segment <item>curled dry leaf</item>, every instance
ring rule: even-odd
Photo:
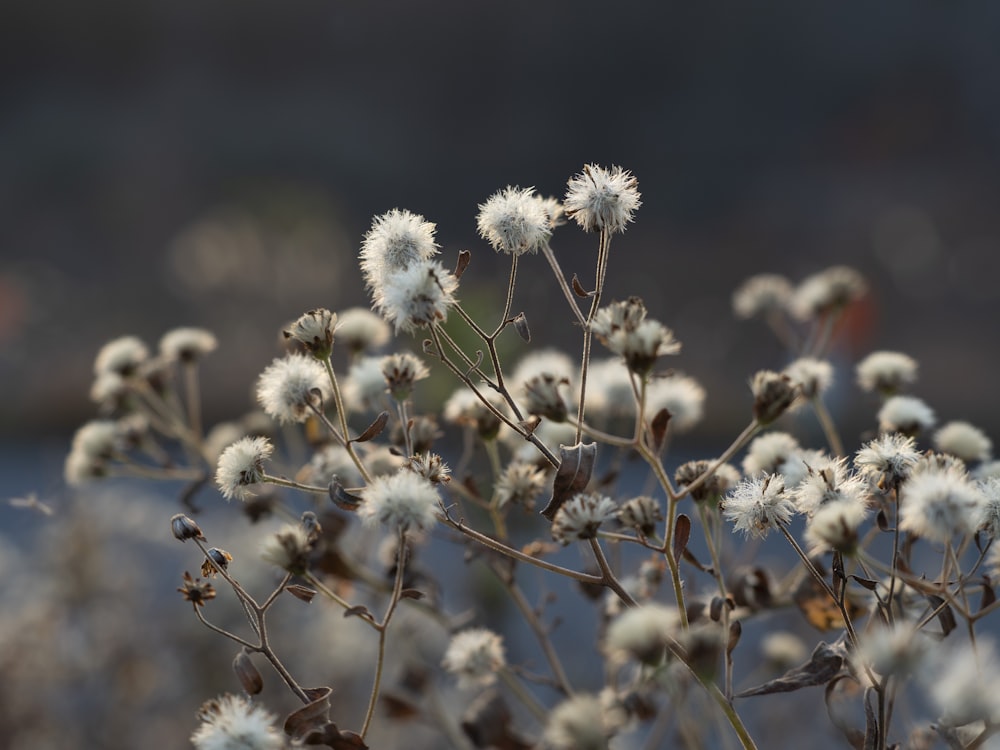
[[[388,421],[389,415],[388,411],[382,411],[376,418],[360,435],[351,442],[356,442],[360,443],[367,442],[378,436],[384,429]]]
[[[573,446],[560,446],[560,464],[554,479],[552,496],[547,505],[540,513],[551,522],[562,504],[577,494],[584,491],[590,482],[595,465],[597,448],[595,443],[585,444],[579,443]]]
[[[461,279],[462,276],[467,269],[471,261],[471,252],[468,250],[461,250],[458,256],[454,273],[455,279]]]
[[[512,321],[516,331],[522,340],[529,344],[531,340],[530,331],[525,314],[521,311]]]
[[[808,662],[787,672],[780,677],[756,687],[741,692],[737,697],[746,697],[796,691],[802,688],[826,684],[843,673],[847,655],[844,639],[843,638],[831,644],[820,642],[813,651]]]

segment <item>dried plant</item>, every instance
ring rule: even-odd
[[[862,445],[846,445],[823,399],[836,373],[829,357],[845,313],[870,290],[854,269],[833,267],[796,284],[772,273],[751,278],[733,295],[733,309],[740,318],[762,317],[789,350],[789,366],[751,374],[744,429],[716,455],[667,465],[683,448],[682,434],[700,419],[707,393],[695,379],[663,369],[680,356],[682,342],[636,298],[607,302],[604,293],[612,246],[642,205],[632,173],[589,165],[571,179],[563,202],[510,186],[480,205],[479,234],[511,264],[503,302],[494,321],[476,321],[461,302],[462,281],[474,264],[467,250],[446,268],[431,221],[396,209],[377,217],[361,243],[360,266],[375,311],[310,309],[284,330],[287,348],[257,379],[259,413],[203,431],[197,364],[217,346],[210,332],[183,328],[165,335],[156,354],[134,336],[113,340],[97,355],[93,393],[102,417],[79,428],[65,467],[70,485],[123,476],[188,482],[171,520],[172,535],[196,549],[177,587],[197,621],[236,649],[230,694],[206,702],[190,737],[198,749],[398,746],[400,727],[419,727],[406,744],[465,748],[758,747],[757,732],[773,747],[782,702],[807,687],[851,748],[925,747],[933,735],[953,749],[984,747],[1000,725],[996,656],[977,625],[998,607],[991,579],[1000,562],[992,541],[1000,526],[1000,474],[989,438],[972,425],[954,421],[931,435],[935,413],[907,391],[917,380],[917,362],[900,352],[874,352],[857,365],[857,384],[871,395],[873,435]],[[580,333],[578,357],[544,349],[526,353],[514,369],[502,360],[501,335],[531,342],[528,320],[514,306],[519,268],[541,253]],[[237,501],[251,523],[272,515],[288,523],[262,539],[260,562],[209,545],[223,534],[217,515],[196,523],[197,498],[212,482],[223,498]],[[324,599],[355,627],[335,649],[283,629],[283,610],[308,606],[307,620]],[[598,239],[591,285],[565,273],[551,242],[567,218]],[[509,631],[462,582],[486,575],[536,640],[532,648],[504,637]],[[799,409],[813,412],[827,445],[806,447],[776,426]],[[261,692],[271,681],[265,662],[299,704],[279,727]],[[790,610],[826,635],[811,645],[788,633],[761,634]],[[424,379],[451,378],[457,389],[438,414],[419,399]],[[746,565],[764,539],[794,552],[793,562]],[[420,338],[422,353],[384,352],[390,329]],[[467,567],[458,574],[425,563],[443,548],[461,551]],[[327,686],[309,687],[299,676],[318,664],[343,664]],[[557,605],[578,591],[588,603],[560,622]],[[238,602],[243,621],[214,617],[222,599]],[[279,571],[271,586],[258,571]],[[595,359],[597,344],[614,356]]]

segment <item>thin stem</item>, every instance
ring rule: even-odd
[[[576,299],[549,244],[547,242],[542,248],[542,253],[548,262],[565,297],[578,322],[582,326],[586,326],[586,321],[578,306]]]
[[[576,436],[576,443],[580,444],[582,436],[582,426],[585,416],[586,390],[590,359],[592,336],[592,324],[600,305],[606,271],[610,241],[610,234],[603,226],[600,232],[596,278],[596,287],[593,293],[590,310],[583,328],[583,342],[580,373],[580,390]]]
[[[261,483],[271,484],[291,489],[295,489],[315,494],[327,495],[330,490],[327,488],[304,484],[284,478],[262,473]]]
[[[185,361],[183,367],[185,382],[185,396],[189,428],[198,445],[199,453],[202,446],[203,434],[202,430],[200,394],[197,361]]]
[[[538,722],[544,725],[547,721],[547,717],[548,713],[546,709],[537,699],[532,696],[510,671],[507,667],[503,667],[496,672],[503,682],[528,710],[535,718]]]
[[[844,456],[844,447],[834,423],[820,396],[818,394],[811,399],[812,406],[823,431],[829,446],[834,456]]]
[[[349,440],[349,431],[341,391],[330,357],[324,357],[323,362],[330,382],[335,403],[335,407],[340,425],[340,431],[343,438],[343,445],[366,483],[371,483],[372,479],[362,462],[355,452],[353,445]]]
[[[511,265],[504,309],[501,319],[493,333],[488,339],[495,340],[498,335],[504,330],[509,323],[510,313],[512,307],[518,262],[518,254],[512,254],[511,259]]]
[[[599,567],[602,573],[602,583],[612,590],[622,601],[628,607],[637,607],[638,605],[634,598],[626,591],[611,569],[598,539],[596,537],[589,540],[592,549]]]
[[[232,640],[249,649],[256,651],[258,646],[247,641],[241,637],[213,624],[206,619],[198,606],[194,606],[194,611],[201,623],[211,630]]]
[[[712,462],[708,469],[689,484],[683,487],[677,494],[676,499],[679,500],[700,487],[713,475],[718,468],[728,461],[761,430],[763,426],[755,420],[747,426],[719,458]]]

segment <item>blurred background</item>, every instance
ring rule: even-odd
[[[49,2],[7,1],[0,8],[0,387],[0,487],[5,498],[33,492],[57,506],[65,503],[61,464],[74,428],[95,414],[88,397],[93,356],[105,340],[129,333],[154,342],[180,324],[210,328],[222,343],[205,368],[207,422],[241,414],[250,404],[253,379],[276,353],[280,328],[308,308],[367,304],[354,257],[373,215],[400,206],[436,221],[446,266],[462,248],[474,252],[460,295],[475,308],[497,304],[505,265],[475,233],[476,206],[508,183],[562,197],[567,179],[588,162],[622,165],[636,174],[644,201],[633,226],[613,243],[608,297],[640,296],[686,347],[674,365],[699,379],[709,391],[706,419],[691,438],[694,445],[721,446],[748,420],[748,375],[762,367],[781,368],[788,359],[759,322],[733,319],[730,294],[746,276],[767,270],[798,279],[836,263],[854,266],[870,280],[871,294],[855,313],[836,350],[839,384],[830,398],[849,445],[874,424],[874,406],[853,387],[851,365],[874,348],[899,349],[919,359],[922,374],[915,390],[945,420],[967,419],[1000,436],[1000,400],[989,398],[1000,362],[994,331],[1000,312],[1000,6],[992,3],[846,2],[819,5],[777,1],[677,3],[509,0],[505,3],[212,0]],[[524,262],[515,307],[526,311],[536,343],[575,346],[577,337],[540,257]],[[568,273],[591,279],[596,240],[567,225],[552,241]],[[37,528],[43,518],[4,508],[0,518],[7,528]]]

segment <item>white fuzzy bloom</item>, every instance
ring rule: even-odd
[[[139,367],[149,359],[149,349],[142,340],[134,336],[124,336],[106,343],[99,351],[94,363],[94,375],[99,376],[105,373],[112,372],[124,377],[134,374]]]
[[[362,476],[345,448],[337,444],[331,443],[317,450],[309,462],[299,473],[299,480],[323,486],[328,485],[336,477],[344,487],[356,487],[362,483]]]
[[[554,450],[561,445],[571,445],[575,443],[575,428],[568,422],[556,422],[546,419],[535,429],[533,434],[545,445]],[[513,460],[529,463],[535,463],[539,461],[540,453],[533,443],[526,441],[516,432],[505,427],[501,434],[502,438],[514,452]]]
[[[612,621],[608,628],[605,645],[605,649],[609,656],[616,659],[633,658],[644,663],[652,665],[658,664],[663,658],[666,645],[677,633],[679,621],[676,609],[659,604],[651,603],[626,610]]]
[[[511,503],[520,505],[530,509],[536,499],[546,487],[547,481],[546,473],[530,463],[516,461],[510,463],[497,481],[495,490],[498,508],[502,508]]]
[[[804,357],[794,361],[784,369],[784,373],[790,377],[793,383],[798,384],[804,397],[811,398],[821,395],[827,391],[833,382],[833,367],[829,362],[808,357]]]
[[[211,332],[202,328],[182,327],[171,330],[162,336],[159,343],[159,351],[164,358],[171,361],[193,361],[215,350],[218,345],[217,337]]]
[[[539,376],[549,376],[558,380],[572,381],[577,372],[578,364],[571,359],[568,355],[555,349],[543,349],[528,354],[519,360],[508,380],[513,390],[518,390],[527,382]]]
[[[929,469],[913,473],[903,486],[900,508],[900,528],[932,541],[947,542],[955,535],[964,535],[974,533],[981,523],[986,505],[986,498],[981,490],[965,473],[953,465],[939,470]]]
[[[786,491],[795,489],[812,473],[826,468],[837,461],[821,450],[815,449],[804,449],[800,448],[779,464],[776,473],[781,474],[785,481]]]
[[[631,371],[642,374],[649,372],[659,356],[677,354],[681,348],[672,331],[658,322],[646,317],[647,312],[642,300],[637,297],[632,297],[625,301],[616,301],[598,311],[591,325],[592,331],[610,351],[621,356]]]
[[[581,493],[565,501],[559,508],[554,517],[551,530],[553,539],[563,545],[568,545],[570,541],[594,538],[601,523],[611,520],[615,517],[618,509],[611,497]]]
[[[410,332],[419,327],[423,327],[446,320],[448,311],[456,302],[454,294],[458,287],[458,279],[439,262],[424,260],[415,262],[404,269],[386,274],[375,289],[373,296],[374,305],[397,332],[404,330]]]
[[[913,435],[929,429],[934,426],[936,419],[933,410],[923,401],[917,397],[907,396],[893,396],[886,401],[878,413],[879,426],[880,432],[898,432],[908,435]]]
[[[215,481],[226,500],[234,498],[244,499],[250,495],[249,486],[261,482],[264,475],[263,464],[273,453],[273,446],[269,440],[263,437],[244,437],[229,446],[223,451],[218,460]]]
[[[566,216],[574,219],[587,232],[605,230],[610,233],[623,232],[641,203],[636,179],[630,172],[614,166],[609,170],[592,164],[584,166],[583,171],[569,180],[566,196],[563,203]]]
[[[628,369],[619,357],[592,360],[588,373],[587,404],[587,419],[609,419],[617,417],[625,417],[632,418],[635,413],[635,397]]]
[[[983,480],[995,477],[1000,478],[1000,460],[990,460],[979,464],[973,471],[973,475],[976,479]]]
[[[295,320],[288,329],[283,330],[284,337],[298,341],[310,354],[319,359],[327,359],[331,353],[338,321],[336,314],[324,308],[317,308],[308,311]]]
[[[760,646],[761,652],[767,662],[775,669],[779,671],[784,671],[804,662],[810,653],[801,638],[793,633],[786,631],[769,632],[761,639]]]
[[[314,539],[301,524],[287,524],[276,532],[267,537],[261,547],[261,559],[281,569],[298,574],[304,573],[308,565],[308,557],[314,543]]]
[[[725,497],[723,509],[724,516],[735,525],[733,529],[744,532],[745,536],[765,537],[770,530],[778,525],[788,523],[795,511],[795,505],[785,492],[783,479],[776,474],[746,479]]]
[[[369,351],[385,345],[391,337],[391,330],[387,323],[378,315],[363,307],[352,307],[338,313],[336,335],[338,342],[353,352]]]
[[[427,261],[439,252],[435,240],[435,224],[427,221],[421,216],[406,210],[393,209],[388,212],[374,218],[371,227],[364,237],[360,254],[360,264],[367,286],[373,290],[380,288],[386,275],[401,271],[418,262]]]
[[[869,492],[868,485],[861,477],[848,472],[845,458],[837,458],[822,468],[810,470],[807,476],[803,478],[794,491],[794,497],[798,510],[804,514],[813,514],[825,505],[842,502],[853,504],[864,505]]]
[[[343,385],[343,398],[346,410],[365,410],[376,411],[381,410],[386,402],[387,384],[382,369],[383,357],[377,356],[362,356],[355,360],[351,365]]]
[[[110,420],[92,420],[78,429],[74,435],[69,453],[64,464],[64,478],[68,485],[75,486],[105,475],[108,463],[116,452],[123,448],[123,435],[117,422]]]
[[[787,432],[770,432],[756,438],[752,441],[742,462],[743,473],[750,477],[762,474],[771,474],[779,472],[779,467],[801,449],[798,440]]]
[[[855,454],[854,463],[856,470],[873,484],[882,489],[905,479],[917,463],[920,457],[913,438],[893,432],[886,433],[867,443]]]
[[[386,385],[390,394],[398,401],[405,401],[410,395],[416,382],[425,379],[430,376],[430,371],[420,358],[408,352],[401,352],[385,356],[381,360],[381,371]]]
[[[653,380],[647,385],[646,416],[651,418],[662,409],[666,408],[671,416],[669,424],[671,429],[676,432],[683,432],[689,430],[699,422],[703,415],[706,391],[694,378],[680,374],[675,374]]]
[[[622,505],[618,512],[618,520],[624,527],[635,529],[648,536],[654,532],[656,524],[664,519],[658,502],[650,496],[639,496],[629,500]]]
[[[866,294],[868,286],[863,276],[856,270],[843,266],[832,267],[806,278],[794,291],[790,304],[793,314],[801,320],[807,320],[843,308]]]
[[[197,750],[283,750],[285,746],[283,735],[273,726],[275,717],[262,708],[254,705],[241,696],[225,695],[203,705],[199,713],[202,723],[192,735],[191,740]]]
[[[746,279],[733,295],[732,304],[734,312],[739,318],[747,319],[763,314],[769,314],[787,309],[793,292],[791,283],[786,277],[776,274],[759,274]]]
[[[528,252],[535,252],[546,244],[551,236],[552,226],[546,205],[535,196],[533,188],[509,187],[492,195],[485,203],[480,205],[477,223],[479,234],[489,242],[496,251],[516,256]]]
[[[1000,667],[992,641],[977,637],[975,649],[965,643],[944,652],[933,653],[936,669],[929,667],[924,677],[931,696],[940,711],[940,724],[947,726],[961,726],[977,721],[995,723],[1000,720]]]
[[[916,381],[918,366],[917,362],[910,356],[899,352],[891,351],[874,351],[856,365],[856,377],[859,387],[866,391],[876,391],[886,394],[893,394]]]
[[[867,506],[862,503],[848,500],[840,500],[823,504],[816,509],[808,519],[805,534],[805,538],[811,555],[834,551],[850,554],[856,546],[858,538],[858,530],[869,514]]]
[[[991,477],[984,480],[980,480],[976,483],[984,497],[985,501],[982,510],[979,527],[995,540],[1000,533],[1000,477]]]
[[[902,678],[909,676],[920,669],[933,646],[933,642],[922,632],[914,629],[913,624],[903,621],[892,627],[887,626],[875,627],[863,633],[860,638],[858,649],[851,654],[850,660],[858,677],[864,681],[868,679],[867,671],[871,670],[878,677],[893,675]]]
[[[358,513],[367,525],[372,526],[383,524],[392,528],[415,529],[425,529],[435,522],[435,516],[439,503],[439,497],[435,486],[425,478],[405,468],[394,474],[376,478],[361,492],[364,502],[359,506]]]
[[[487,629],[481,628],[474,628],[458,632],[452,637],[441,664],[447,671],[457,676],[460,688],[477,687],[486,687],[495,683],[497,679],[497,673],[504,668],[506,663],[503,644],[501,636]]]
[[[953,421],[946,424],[934,433],[933,441],[937,450],[957,457],[968,463],[986,461],[990,459],[992,454],[992,441],[983,431],[968,422],[960,421]]]
[[[268,415],[282,424],[306,421],[313,413],[313,407],[320,409],[332,395],[328,376],[322,364],[311,356],[300,354],[292,354],[280,359],[275,359],[259,377],[257,385],[257,400]]]
[[[618,728],[617,723],[609,714],[599,698],[592,695],[579,693],[561,703],[551,711],[544,732],[543,739],[552,750],[608,750],[608,742]]]

